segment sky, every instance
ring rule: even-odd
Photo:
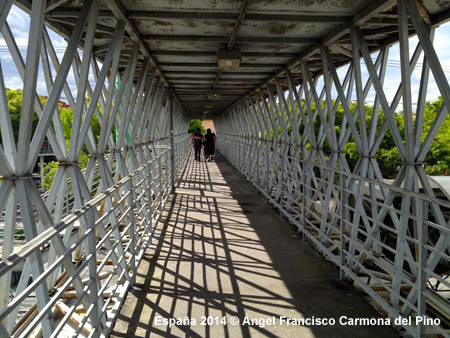
[[[24,58],[28,41],[29,25],[29,15],[25,13],[18,8],[13,6],[7,19],[14,36],[17,44]],[[434,43],[435,49],[445,73],[448,81],[450,81],[450,43],[448,38],[450,35],[450,23],[446,23],[436,29]],[[0,33],[0,60],[3,72],[6,87],[13,89],[22,89],[23,85],[7,47],[3,37]],[[392,100],[400,82],[400,60],[398,44],[390,48],[388,66],[388,75],[385,81],[384,88],[388,103]],[[67,43],[63,38],[50,30],[48,30],[54,47],[60,59],[62,58]],[[420,65],[415,70],[412,78],[413,94],[413,103],[416,104],[419,81],[421,77],[421,70]],[[427,98],[428,101],[435,101],[440,94],[437,86],[431,76]],[[38,94],[43,95],[48,95],[42,70],[40,70],[37,87]],[[69,87],[71,88],[74,96],[76,95],[76,87],[72,71],[68,78]],[[410,38],[410,53],[412,54],[418,41],[417,37]],[[338,70],[338,74],[342,79],[346,71],[346,66]],[[367,98],[367,103],[373,103],[374,97],[373,91]],[[363,70],[363,78],[367,80],[368,76],[367,71]],[[376,53],[371,56],[376,59]],[[94,82],[91,77],[90,81]]]
[[[16,42],[23,57],[25,60],[26,54],[26,47],[28,43],[29,29],[29,15],[18,8],[13,6],[7,18],[7,20]],[[16,69],[16,67],[7,47],[3,35],[0,35],[0,60],[2,67],[6,87],[13,89],[23,89],[23,84],[22,80]],[[67,44],[64,39],[55,33],[48,31],[54,47],[57,52],[59,57],[62,57]],[[41,95],[47,95],[47,91],[42,72],[41,70],[38,80],[37,92]]]

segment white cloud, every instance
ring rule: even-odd
[[[67,42],[62,38],[60,39],[52,39],[51,42],[52,40],[52,45],[56,48],[66,48],[67,46]]]
[[[3,60],[9,62],[9,61],[13,61],[12,56],[9,54],[0,54],[0,60]]]
[[[7,17],[7,21],[13,34],[17,38],[24,38],[27,42],[29,31],[29,15],[24,12],[17,7],[13,6]]]
[[[22,49],[26,46],[28,45],[28,34],[27,36],[19,37],[15,35],[14,34],[14,39],[17,45],[20,49]]]
[[[23,83],[21,78],[19,77],[21,76],[14,76],[6,78],[9,80],[5,83],[5,84],[7,88],[12,89],[23,89]]]
[[[437,28],[436,31],[434,41],[434,46],[439,58],[441,62],[445,62],[448,59],[450,59],[450,46],[448,42],[448,37],[450,34],[450,22],[445,24],[444,24]]]

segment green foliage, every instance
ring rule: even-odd
[[[450,118],[447,114],[425,158],[426,168],[427,175],[449,175],[450,169]],[[389,128],[384,135],[380,145],[376,153],[377,162],[384,177],[393,178],[398,172],[401,160],[400,155]],[[427,102],[425,107],[423,129],[421,140],[423,143],[436,117],[437,113],[443,104],[443,100],[440,96],[437,101],[431,103]],[[361,155],[352,136],[351,135],[344,149],[344,151],[351,169],[355,166]],[[316,136],[324,132],[323,125],[314,103],[310,113],[304,103],[302,105],[308,120],[308,114],[312,114],[312,119],[314,127],[314,132]],[[338,139],[339,137],[342,120],[344,116],[344,111],[341,104],[337,109],[334,119],[334,126]],[[405,138],[404,116],[400,113],[394,113],[394,120],[403,141]],[[373,116],[373,107],[364,103],[365,117],[365,125],[368,134]],[[376,135],[378,135],[385,120],[384,112],[380,110],[376,128]],[[327,138],[321,147],[326,156],[331,154],[331,149]],[[353,115],[357,108],[357,103],[353,102],[350,105],[350,110]],[[299,131],[301,135],[305,134],[304,125],[302,121],[299,127]],[[361,125],[359,118],[354,122],[359,133]],[[327,123],[331,122],[329,115],[327,115]],[[308,141],[306,147],[310,146]]]
[[[388,128],[376,153],[376,158],[381,171],[384,177],[393,178],[397,173],[399,168],[400,156],[390,130]],[[349,161],[351,167],[355,165],[359,159],[361,155],[358,150],[355,142],[353,136],[351,136],[344,149],[346,155]],[[366,104],[364,104],[365,118],[365,123],[368,135],[373,116],[373,107]],[[395,113],[394,116],[395,123],[399,131],[402,138],[404,139],[404,119],[402,115]],[[383,126],[385,118],[383,112],[380,111],[376,127],[376,135],[378,135],[382,126]],[[354,102],[350,104],[350,109],[353,114],[357,108],[357,103]],[[358,117],[355,122],[358,132],[360,132],[361,125],[359,117]],[[343,108],[339,107],[342,111],[343,115]]]
[[[188,133],[195,133],[197,132],[197,128],[199,128],[201,129],[201,133],[204,134],[206,131],[203,126],[201,120],[197,119],[192,119],[189,126]]]
[[[100,135],[101,129],[101,127],[96,114],[94,113],[91,123],[91,126],[94,137],[96,144],[98,143]],[[98,103],[98,109],[101,111],[100,105]],[[112,132],[115,133],[115,127],[113,127]]]
[[[66,142],[67,149],[69,149],[72,128],[73,120],[73,113],[69,107],[65,107],[62,105],[58,105],[59,109],[61,122],[64,135]],[[44,165],[44,172],[45,172],[43,185],[46,190],[49,190],[51,186],[59,164],[55,161],[51,161]],[[100,134],[100,125],[95,113],[91,122],[91,126],[94,136],[95,141],[98,142]],[[78,159],[79,165],[81,169],[86,168],[89,158],[87,152],[85,148],[83,148]],[[88,102],[91,100],[87,100]]]
[[[19,129],[20,123],[21,107],[23,95],[23,91],[18,89],[13,90],[6,88],[6,97],[8,101],[8,106],[10,114],[12,128],[16,144],[18,140]],[[33,114],[32,133],[36,128],[39,120],[37,114]]]
[[[431,175],[439,176],[442,175],[449,175],[450,167],[450,116],[447,114],[425,158],[426,168],[426,174]],[[427,102],[425,106],[424,125],[424,131],[422,134],[422,141],[424,141],[443,103],[442,97],[439,97],[438,101],[432,102],[433,103]]]
[[[44,179],[42,185],[45,189],[46,191],[50,190],[52,183],[58,167],[58,162],[54,161],[53,161],[46,163],[44,166]]]
[[[23,95],[23,91],[18,89],[16,90],[11,90],[7,88],[6,93],[10,115],[12,128],[15,140],[17,143],[20,124],[21,107]],[[72,129],[73,117],[73,113],[69,107],[60,103],[58,106],[64,137],[66,141],[67,150],[69,148],[70,140]],[[50,189],[58,167],[58,162],[52,161],[45,164],[43,169],[45,173],[43,185],[46,190]],[[91,125],[95,141],[97,143],[100,135],[100,124],[95,114],[94,114]],[[84,169],[87,165],[89,157],[88,158],[86,149],[83,149],[79,157],[80,168]],[[33,117],[32,132],[33,134],[35,132],[39,119],[36,113]],[[46,98],[40,97],[42,104],[45,105]],[[90,104],[90,99],[87,97],[87,103]]]
[[[62,127],[63,129],[64,137],[66,140],[70,140],[72,126],[73,120],[73,113],[70,108],[61,107],[59,110],[60,111],[60,115]]]
[[[447,114],[425,158],[427,175],[449,175],[450,169],[450,118]],[[389,128],[382,139],[380,146],[376,153],[376,158],[384,177],[395,177],[399,168],[400,156]],[[21,90],[14,90],[6,89],[6,93],[14,137],[17,143],[20,123],[21,106],[23,93]],[[440,96],[436,102],[427,102],[425,106],[423,129],[421,139],[423,143],[430,130],[443,103]],[[69,146],[73,119],[73,113],[69,107],[62,105],[58,105],[64,136]],[[324,132],[323,124],[314,103],[309,112],[306,103],[302,102],[302,106],[307,119],[312,119],[316,136]],[[344,149],[350,168],[355,166],[361,155],[352,136],[351,135]],[[44,178],[44,187],[49,190],[58,166],[57,162],[53,161],[46,164],[44,168],[46,174]],[[327,123],[333,123],[338,138],[341,131],[341,124],[344,117],[344,108],[340,105],[337,109],[333,120],[327,115]],[[405,138],[404,117],[401,113],[394,113],[394,119],[403,140]],[[364,103],[365,117],[365,126],[368,132],[373,115],[373,107]],[[194,134],[199,127],[204,134],[205,132],[202,123],[199,119],[192,119],[188,131]],[[94,113],[91,125],[96,143],[100,134],[100,125]],[[88,161],[87,150],[83,149],[79,159],[81,169],[86,167]],[[384,113],[380,111],[375,133],[378,134],[385,119]],[[331,154],[331,148],[327,138],[321,146],[326,156]],[[306,134],[305,127],[299,112],[297,117],[301,122],[299,126],[300,139]],[[274,132],[281,136],[282,131],[280,127],[278,130],[270,130],[270,134],[264,137],[274,138]],[[38,123],[38,116],[34,113],[33,120],[33,133]],[[292,134],[292,127],[288,122],[287,115],[285,115],[288,133]],[[350,106],[350,110],[353,114],[357,108],[357,104],[353,102]],[[356,127],[360,132],[361,125],[359,118],[355,121]],[[306,145],[307,149],[311,149],[311,145],[308,141]],[[89,97],[86,104],[90,104]],[[45,103],[44,98],[40,98]]]
[[[58,162],[56,161],[50,161],[44,165],[44,173],[45,173],[43,182],[42,186],[44,187],[46,191],[50,190],[51,187],[58,168]],[[82,151],[79,158],[79,165],[81,169],[83,169],[87,166],[89,159],[88,155],[83,151]]]

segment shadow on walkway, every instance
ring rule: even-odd
[[[338,322],[340,318],[347,317],[347,323],[353,318],[379,318],[375,311],[346,283],[339,281],[337,274],[310,245],[301,241],[288,223],[281,218],[229,163],[219,154],[216,162],[196,162],[190,159],[167,212],[166,222],[159,225],[155,231],[153,243],[147,252],[139,268],[136,284],[132,287],[122,308],[112,332],[112,337],[258,337],[398,337],[389,326],[377,325],[343,325]],[[307,318],[317,325],[301,325],[300,318]],[[319,321],[335,319],[335,325],[319,325]],[[281,321],[282,316],[298,322]],[[173,324],[167,323],[170,319],[179,321]]]

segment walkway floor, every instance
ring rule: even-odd
[[[136,283],[128,295],[112,333],[112,337],[283,337],[399,337],[389,326],[355,326],[339,324],[339,318],[378,318],[377,313],[346,283],[339,280],[336,272],[309,244],[302,241],[287,222],[281,217],[219,153],[217,162],[196,162],[190,159],[167,214],[167,222],[156,227],[154,244],[148,250],[140,266]],[[335,325],[297,325],[300,318],[316,320],[335,319]],[[170,319],[179,321],[171,326],[166,323]],[[298,322],[282,322],[282,318],[289,318]],[[244,323],[245,318],[252,323]]]

